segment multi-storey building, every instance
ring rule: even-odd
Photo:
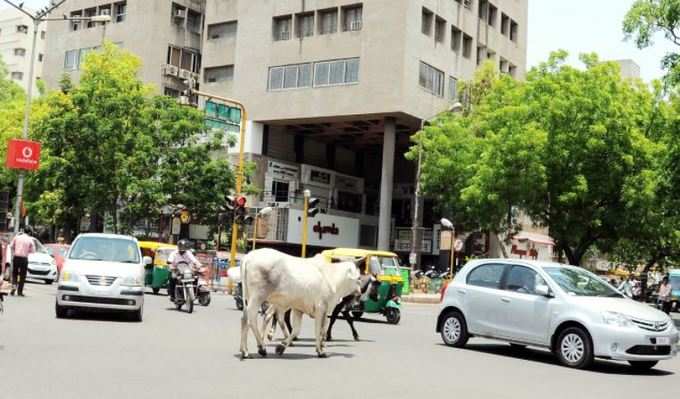
[[[24,90],[28,90],[28,85],[34,24],[31,18],[17,9],[4,5],[0,12],[0,56],[7,66],[9,77],[21,86]],[[36,83],[42,76],[46,35],[46,26],[41,24],[36,43],[36,55],[33,88],[36,96],[38,93]]]
[[[98,15],[111,15],[111,22],[104,24],[86,21],[49,21],[48,26],[53,33],[48,40],[48,48],[44,78],[50,88],[54,88],[65,73],[71,75],[72,79],[78,80],[80,66],[87,52],[100,46],[104,39],[112,41],[142,58],[143,65],[140,76],[145,82],[153,84],[160,93],[176,96],[183,87],[183,80],[190,78],[197,78],[201,67],[201,51],[204,8],[204,0],[69,0],[54,11],[51,15],[65,15],[72,18],[92,17]]]
[[[450,107],[458,98],[457,82],[471,78],[477,66],[490,59],[501,71],[522,79],[526,71],[528,0],[207,0],[203,3],[191,1],[129,0],[122,2],[95,0],[72,0],[66,3],[68,15],[91,15],[112,11],[115,20],[106,27],[106,37],[139,55],[144,60],[143,80],[155,83],[171,96],[181,87],[181,70],[200,73],[199,90],[220,96],[233,97],[244,103],[249,111],[245,144],[247,158],[258,166],[251,182],[262,189],[262,194],[249,199],[251,207],[275,206],[276,212],[260,224],[259,234],[269,245],[290,248],[300,244],[302,193],[306,189],[321,200],[322,213],[313,220],[309,229],[310,245],[317,247],[346,246],[392,249],[405,254],[409,253],[414,201],[415,165],[404,158],[412,134],[418,131],[423,121]],[[99,45],[101,28],[54,23],[47,60],[51,75],[45,77],[52,87],[64,71],[78,72],[76,52]],[[437,215],[432,201],[425,199],[420,209],[424,228],[422,251],[433,258],[439,254]],[[215,103],[203,104],[208,114],[216,114]],[[197,54],[200,70],[184,54]]]
[[[310,243],[319,246],[364,246],[409,253],[414,200],[415,165],[404,158],[411,135],[420,128],[421,122],[450,107],[458,98],[457,81],[470,79],[478,65],[490,58],[502,71],[521,79],[526,71],[527,0],[488,1],[484,0],[265,0],[256,2],[243,0],[207,0],[203,49],[204,61],[201,91],[237,98],[249,108],[249,123],[245,146],[248,157],[259,165],[255,183],[264,189],[259,206],[274,205],[279,211],[261,235],[273,244],[299,244],[302,191],[308,189],[321,200],[326,213],[316,217],[310,228]],[[430,200],[425,199],[421,217],[425,225],[423,249],[429,255],[438,255],[437,215]]]

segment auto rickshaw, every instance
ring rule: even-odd
[[[158,294],[161,288],[167,288],[167,286],[170,274],[167,265],[170,254],[177,249],[177,245],[147,241],[143,241],[138,243],[144,256],[150,256],[153,261],[151,265],[145,266],[145,286],[151,287],[154,294]]]
[[[361,272],[375,275],[380,284],[377,290],[377,300],[369,298],[361,302],[355,310],[351,311],[353,318],[358,319],[365,313],[379,313],[385,316],[389,324],[397,324],[400,320],[400,299],[404,285],[404,280],[401,274],[398,256],[392,252],[345,248],[322,251],[322,254],[327,261],[331,262],[335,259],[344,260],[354,260],[366,257],[364,268]]]

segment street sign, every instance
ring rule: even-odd
[[[40,143],[28,140],[10,139],[8,145],[6,162],[6,166],[11,169],[34,170],[38,169],[39,166],[41,147]]]

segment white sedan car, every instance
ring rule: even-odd
[[[584,369],[590,366],[595,358],[628,361],[634,368],[651,369],[661,360],[669,359],[677,354],[678,331],[669,316],[649,306],[629,299],[597,276],[581,268],[546,262],[502,259],[487,259],[468,262],[446,289],[436,327],[446,345],[457,347],[463,347],[471,337],[483,337],[507,341],[516,347],[535,346],[549,348],[565,366]]]
[[[38,280],[44,281],[47,284],[51,284],[57,280],[58,272],[56,261],[49,253],[47,249],[37,239],[33,238],[35,250],[37,250],[33,253],[29,254],[28,258],[27,279]],[[6,267],[10,265],[12,261],[12,251],[8,245],[6,258],[7,262]]]
[[[97,309],[128,312],[134,321],[142,321],[144,298],[144,264],[151,264],[151,258],[142,256],[137,240],[129,236],[102,234],[82,234],[77,237],[66,256],[57,289],[55,309],[57,318],[64,318],[70,309]]]

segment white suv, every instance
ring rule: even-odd
[[[670,317],[652,307],[630,300],[597,276],[581,268],[546,262],[502,259],[474,260],[465,265],[446,289],[436,327],[446,345],[462,348],[471,336],[504,340],[517,347],[534,346],[550,348],[564,366],[586,368],[591,365],[595,357],[626,361],[639,370],[652,368],[661,360],[669,359],[677,354],[678,331]]]
[[[103,309],[129,312],[133,320],[142,321],[144,298],[144,266],[151,263],[151,258],[142,256],[137,240],[130,236],[99,234],[82,234],[77,237],[66,256],[64,265],[60,274],[55,306],[57,319],[65,317],[70,309]]]

